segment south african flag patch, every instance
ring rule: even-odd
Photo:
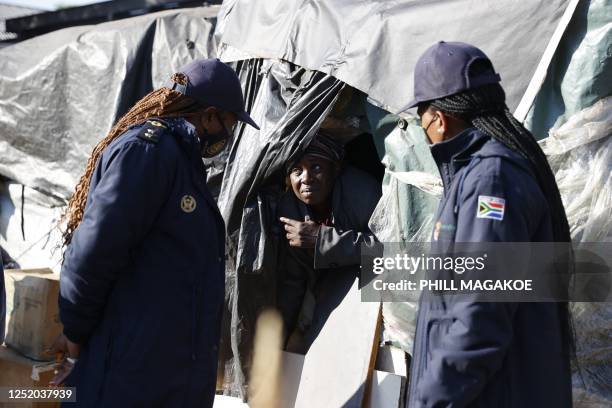
[[[503,220],[505,207],[505,199],[497,197],[478,195],[478,201],[477,218],[482,218],[498,220]]]

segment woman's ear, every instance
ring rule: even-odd
[[[285,191],[288,191],[292,188],[291,183],[290,176],[288,173],[285,177]]]

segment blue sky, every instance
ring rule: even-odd
[[[9,4],[20,5],[20,6],[36,8],[47,10],[55,10],[59,5],[64,6],[76,6],[94,3],[102,1],[103,0],[0,0],[0,3]]]

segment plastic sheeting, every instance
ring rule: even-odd
[[[238,63],[236,68],[245,90],[247,109],[262,130],[240,125],[234,143],[228,153],[226,166],[212,166],[208,178],[211,189],[218,192],[218,204],[226,223],[227,236],[226,289],[227,312],[224,317],[221,356],[225,360],[224,385],[226,393],[241,397],[246,395],[246,372],[248,368],[256,318],[263,308],[275,305],[277,243],[282,234],[274,229],[278,224],[276,217],[276,204],[284,189],[285,165],[299,156],[309,144],[323,120],[331,110],[344,86],[342,82],[325,74],[304,69],[286,62],[267,60],[251,60]]]
[[[549,137],[541,142],[543,149],[547,155],[554,171],[564,203],[574,242],[612,242],[612,97],[601,100],[593,106],[574,115],[561,127],[551,130]],[[580,372],[574,371],[574,402],[576,407],[608,407],[612,405],[612,304],[591,302],[571,304],[576,334],[577,358]]]
[[[61,239],[61,233],[58,227],[58,223],[63,205],[63,201],[41,193],[30,188],[14,182],[0,181],[0,244],[21,267],[29,269],[42,268],[51,268],[54,272],[59,273],[61,254],[59,246]]]
[[[612,2],[608,0],[583,0],[579,4],[548,69],[546,79],[540,90],[526,119],[525,124],[537,137],[542,138],[547,136],[549,129],[560,126],[572,116],[592,105],[598,100],[612,94],[612,22]]]
[[[0,174],[43,192],[63,198],[70,196],[92,148],[108,131],[114,122],[140,98],[167,80],[167,75],[193,58],[215,56],[213,32],[218,7],[173,10],[91,26],[76,27],[53,32],[0,50]]]
[[[399,118],[399,124],[384,138],[385,155],[382,160],[386,168],[386,173],[383,188],[383,194],[370,220],[370,228],[381,242],[429,242],[433,226],[433,217],[442,192],[442,183],[421,129],[414,124]],[[383,302],[383,341],[391,343],[401,348],[408,353],[412,353],[413,340],[416,327],[417,304],[413,302],[398,302]]]
[[[412,0],[359,2],[348,0],[287,1],[283,0],[225,0],[219,16],[220,22],[216,33],[220,41],[220,55],[222,59],[243,58],[245,53],[257,57],[283,59],[307,68],[327,73],[364,92],[379,105],[394,113],[412,99],[413,81],[412,71],[417,59],[427,47],[440,40],[468,42],[481,47],[492,59],[501,75],[511,110],[517,106],[563,14],[572,2],[565,0],[550,0],[526,1],[504,0],[477,2],[470,0],[447,0],[428,2]]]

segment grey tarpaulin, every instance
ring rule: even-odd
[[[237,64],[236,68],[244,86],[247,102],[247,109],[261,128],[259,132],[249,126],[241,126],[236,133],[236,139],[229,152],[224,171],[210,170],[209,183],[214,190],[218,190],[218,203],[226,222],[227,235],[226,300],[229,313],[225,314],[221,353],[225,360],[225,392],[244,397],[245,378],[256,315],[266,306],[273,306],[275,301],[276,272],[274,266],[276,259],[276,244],[279,232],[271,230],[278,223],[275,217],[275,206],[278,198],[284,191],[284,164],[296,158],[310,142],[319,126],[333,106],[344,85],[341,81],[319,72],[310,71],[286,62],[266,60],[249,60]],[[215,184],[220,182],[220,188],[215,189]]]
[[[61,252],[59,246],[61,239],[61,233],[57,225],[63,209],[64,202],[58,199],[17,183],[6,180],[0,178],[0,245],[23,267],[28,269],[49,268],[58,273],[61,263]]]
[[[445,0],[433,2],[411,0],[358,2],[350,0],[323,0],[301,1],[269,0],[225,0],[219,16],[220,23],[216,34],[220,41],[220,55],[222,59],[231,57],[227,45],[257,57],[284,59],[304,67],[325,72],[364,92],[381,106],[395,113],[412,98],[412,71],[417,59],[428,46],[440,40],[469,42],[482,48],[494,61],[508,95],[508,103],[511,110],[516,108],[563,14],[571,2],[567,0],[537,0],[527,1],[505,0],[486,1],[464,0]]]
[[[58,197],[67,198],[72,192],[92,148],[108,131],[113,123],[139,99],[154,88],[162,85],[167,75],[183,64],[195,58],[215,55],[215,46],[212,34],[218,6],[203,8],[173,10],[91,26],[69,28],[31,39],[0,50],[0,174]]]
[[[608,0],[585,0],[580,2],[571,22],[564,34],[558,49],[550,65],[544,82],[526,118],[525,124],[539,139],[547,136],[549,129],[561,126],[571,116],[592,105],[600,99],[612,95],[612,3]]]

